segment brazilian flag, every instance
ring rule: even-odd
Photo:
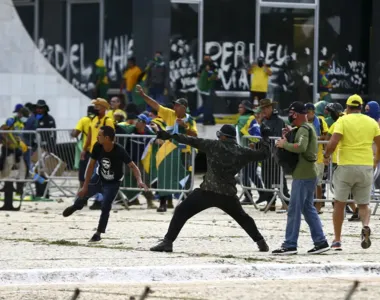
[[[158,150],[156,156],[157,178],[157,188],[164,190],[178,190],[182,189],[186,186],[186,182],[190,176],[189,171],[186,170],[181,156],[185,154],[181,154],[182,147],[175,141],[166,141]],[[172,192],[160,192],[160,196],[164,196],[172,194]]]

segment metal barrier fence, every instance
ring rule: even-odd
[[[267,202],[268,204],[264,211],[267,212],[271,206],[275,204],[277,196],[285,206],[289,201],[291,188],[289,184],[293,178],[289,175],[285,175],[281,167],[275,162],[274,153],[275,142],[280,138],[277,137],[270,137],[271,143],[271,155],[269,159],[259,163],[251,163],[240,172],[239,180],[244,193],[257,208],[256,204],[253,200],[251,193],[254,190],[258,192],[259,196],[258,202]],[[327,167],[322,163],[317,163],[317,168],[319,168],[319,185],[325,186],[325,199],[315,199],[314,202],[334,202],[334,190],[332,180],[335,166],[331,160]],[[375,210],[373,211],[374,215],[380,203],[380,185],[373,184],[372,196],[370,203],[376,204]],[[250,143],[259,141],[260,137],[250,136],[243,136],[237,141],[242,145],[247,145]],[[380,176],[380,166],[375,170],[374,183]],[[328,141],[318,141],[319,145],[328,143]],[[348,200],[347,203],[354,203],[354,200]]]
[[[0,169],[0,181],[18,181],[27,182],[31,188],[35,182],[35,190],[31,190],[32,194],[45,198],[51,195],[58,196],[74,196],[79,188],[80,155],[83,145],[82,140],[71,137],[72,129],[39,129],[35,131],[0,131],[3,157],[0,154],[0,168],[1,168],[1,157],[7,158],[7,169],[3,171]],[[126,149],[132,160],[140,169],[143,181],[151,187],[149,193],[156,192],[161,196],[179,193],[181,197],[192,189],[194,180],[195,150],[188,147],[171,142],[160,141],[153,135],[145,135],[129,134],[129,135],[116,135],[116,141]],[[125,176],[120,189],[122,198],[131,201],[137,197],[141,192],[129,168],[125,165],[124,172]],[[17,141],[26,144],[24,154],[17,150],[17,154],[8,146],[6,137],[12,135],[17,136]],[[25,156],[28,162],[23,169],[23,160],[19,163],[19,156]],[[11,169],[16,169],[19,174],[10,174]],[[29,166],[28,172],[24,171],[27,165]],[[16,156],[18,164],[16,164]]]

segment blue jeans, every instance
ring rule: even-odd
[[[307,180],[293,179],[290,199],[290,203],[288,209],[288,216],[287,221],[285,241],[282,246],[285,248],[297,248],[297,244],[301,221],[301,215],[302,213],[310,229],[312,238],[314,245],[319,245],[327,241],[323,232],[322,225],[316,209],[313,204],[315,188],[316,190],[317,179],[309,179]]]
[[[201,94],[202,102],[202,106],[199,110],[198,112],[199,114],[203,113],[203,123],[210,124],[215,124],[215,119],[213,113],[213,105],[214,107],[213,99],[213,95],[211,94],[209,95]]]
[[[105,233],[108,222],[110,211],[112,207],[112,203],[117,195],[120,187],[120,182],[109,182],[101,181],[99,176],[95,174],[92,177],[88,189],[88,193],[86,197],[82,198],[77,198],[74,203],[74,206],[80,211],[84,206],[84,202],[88,200],[91,197],[98,193],[102,193],[103,198],[100,217],[97,230],[100,233]]]
[[[166,90],[162,87],[151,87],[153,88],[149,88],[149,96],[155,100],[160,104],[162,105],[164,101],[164,90]]]

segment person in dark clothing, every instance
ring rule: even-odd
[[[154,59],[151,61],[147,67],[147,86],[149,90],[149,96],[157,101],[161,104],[164,104],[164,99],[165,89],[167,85],[167,70],[165,62],[163,58],[162,52],[156,51]]]
[[[164,252],[173,252],[173,244],[185,223],[192,217],[203,210],[213,207],[219,208],[236,220],[239,224],[257,244],[261,252],[268,252],[269,248],[256,226],[254,221],[243,209],[236,194],[237,193],[235,175],[246,165],[251,162],[264,160],[268,158],[270,150],[269,147],[269,130],[264,127],[261,128],[263,138],[257,145],[259,150],[255,150],[237,145],[235,128],[231,125],[224,125],[217,133],[218,140],[203,139],[179,134],[175,134],[171,135],[165,131],[158,132],[157,137],[163,140],[173,139],[178,142],[189,145],[206,153],[207,159],[207,172],[200,187],[191,192],[186,199],[177,206],[167,232],[163,241],[150,249],[151,251]]]
[[[78,193],[77,197],[73,205],[66,208],[63,212],[64,218],[72,215],[75,211],[80,210],[84,207],[84,203],[91,197],[100,192],[103,194],[103,198],[100,217],[98,227],[96,232],[90,240],[90,242],[97,242],[101,240],[101,233],[105,233],[110,211],[112,207],[112,203],[119,191],[120,184],[124,177],[123,170],[123,163],[127,165],[132,171],[137,181],[139,187],[147,190],[147,186],[143,182],[141,178],[141,174],[138,168],[132,161],[125,149],[121,145],[114,143],[115,135],[115,130],[109,126],[101,127],[97,138],[98,142],[95,144],[91,154],[91,159],[87,168],[85,181],[83,187]],[[95,166],[97,161],[99,165],[97,171],[97,176],[93,176]]]
[[[39,99],[35,107],[35,116],[37,123],[37,129],[49,129],[56,128],[56,124],[54,119],[49,113],[49,108],[45,100]],[[41,146],[46,152],[56,153],[56,132],[47,130],[40,132],[41,142]],[[36,197],[43,197],[47,184],[48,183],[43,183],[35,182],[36,188]],[[46,197],[49,198],[49,194],[47,191]]]
[[[261,99],[260,102],[260,107],[262,111],[263,117],[263,122],[270,130],[270,137],[282,137],[282,129],[285,128],[285,124],[284,120],[279,117],[277,112],[273,106],[277,103],[267,99]],[[281,175],[280,167],[275,163],[273,159],[263,161],[262,170],[262,178],[266,189],[272,189],[272,185],[280,185],[280,173]],[[265,192],[260,195],[260,197],[256,203],[258,204],[266,201],[269,203],[274,196],[274,192]],[[285,197],[289,198],[289,193],[286,181],[284,175],[284,184],[283,189]],[[271,211],[275,211],[275,204],[270,209]],[[273,148],[274,142],[272,139],[271,144]]]

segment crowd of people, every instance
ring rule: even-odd
[[[287,111],[288,119],[280,117],[277,108],[277,103],[266,97],[268,79],[272,72],[261,58],[249,70],[253,75],[251,98],[239,104],[239,116],[236,122],[218,132],[218,139],[215,143],[199,138],[196,119],[190,115],[188,101],[184,98],[180,98],[169,104],[164,105],[162,97],[165,93],[162,55],[158,52],[146,71],[150,79],[148,88],[138,85],[144,72],[139,70],[134,59],[130,58],[125,83],[127,102],[123,93],[113,96],[109,101],[100,97],[94,99],[88,107],[86,116],[80,119],[71,133],[72,138],[78,138],[78,177],[81,189],[74,204],[66,209],[63,216],[68,216],[86,206],[89,198],[95,196],[91,209],[102,211],[99,227],[91,241],[99,241],[106,228],[112,201],[123,193],[130,200],[129,205],[138,204],[139,188],[143,188],[142,194],[147,199],[147,207],[162,213],[173,207],[173,197],[179,197],[174,191],[190,189],[192,178],[192,154],[194,149],[206,153],[208,167],[204,182],[199,190],[194,190],[186,199],[175,214],[165,239],[152,251],[172,251],[172,244],[185,222],[198,212],[212,206],[219,207],[236,219],[258,245],[261,251],[268,251],[268,246],[255,225],[239,205],[253,204],[252,190],[258,190],[257,203],[268,203],[262,210],[276,211],[276,202],[278,195],[282,203],[281,212],[288,212],[288,219],[285,241],[273,254],[297,254],[297,242],[302,213],[310,228],[315,247],[309,253],[320,253],[330,249],[322,228],[318,214],[323,213],[326,185],[329,173],[333,173],[332,184],[335,198],[333,218],[335,235],[331,248],[335,250],[342,250],[341,231],[345,210],[352,213],[350,221],[362,221],[362,248],[370,247],[369,204],[373,182],[373,166],[377,166],[380,156],[380,106],[373,100],[365,104],[360,96],[354,95],[348,98],[345,110],[340,103],[322,100],[316,103],[293,102]],[[30,174],[32,153],[36,151],[37,143],[31,130],[56,128],[54,119],[49,113],[49,107],[44,100],[38,100],[36,104],[17,104],[11,117],[2,125],[0,165],[1,177],[7,177],[14,166],[18,165],[24,179]],[[207,125],[213,123],[208,105],[218,70],[207,55],[199,70],[199,87],[203,102],[203,114]],[[286,177],[277,159],[275,148],[294,154],[297,160],[291,172],[292,182],[289,190]],[[45,130],[41,136],[40,147],[47,152],[54,152],[56,143],[56,132]],[[246,197],[236,205],[236,175],[240,173],[239,179]],[[42,196],[46,190],[46,183],[38,181],[36,185],[37,196]],[[211,199],[200,206],[192,201],[197,197]],[[144,105],[136,105],[134,94],[144,101]],[[212,199],[225,196],[225,202],[217,203]],[[156,187],[159,191],[154,195],[147,187]],[[135,190],[119,190],[123,184]],[[116,145],[114,140],[116,134],[121,135]],[[159,208],[154,203],[155,199],[159,199]],[[124,162],[131,172],[122,167]],[[356,202],[347,204],[349,198]],[[255,148],[249,152],[247,146]],[[99,61],[99,70],[103,67]],[[230,184],[232,190],[226,190]],[[322,200],[314,204],[315,199]]]

